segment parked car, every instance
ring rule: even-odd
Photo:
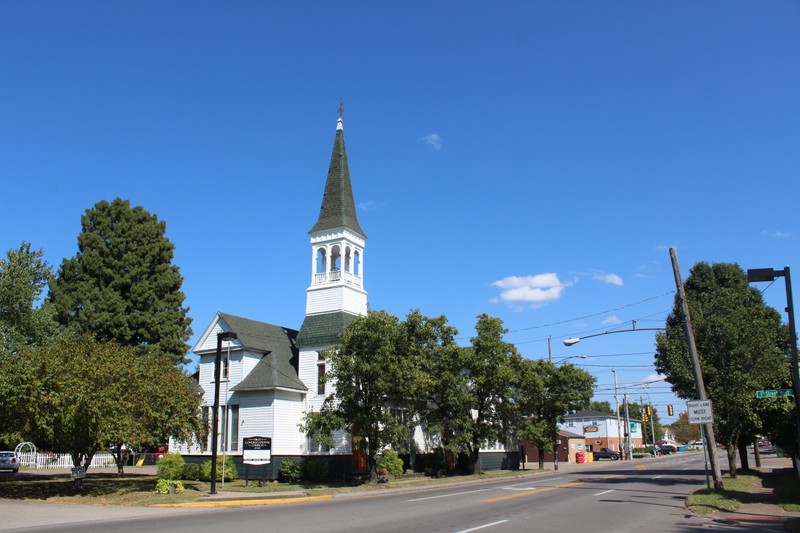
[[[19,459],[16,453],[12,451],[0,451],[0,470],[11,470],[14,472],[18,472],[20,464]]]
[[[620,460],[620,452],[606,448],[601,448],[598,450],[593,451],[593,459],[598,460],[602,458],[605,458],[613,460]]]
[[[677,452],[677,448],[673,445],[667,444],[663,444],[665,445],[661,445],[659,450],[662,455],[669,455]]]

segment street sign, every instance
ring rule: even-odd
[[[637,423],[635,422],[629,422],[630,429],[630,433],[635,433],[637,428]]]
[[[713,418],[712,405],[710,400],[699,400],[695,401],[687,401],[688,421],[691,424],[708,424],[713,423]]]
[[[756,398],[763,398],[780,397],[793,396],[793,393],[791,389],[774,389],[772,390],[760,390],[755,392]]]

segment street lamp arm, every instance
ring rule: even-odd
[[[599,333],[587,335],[584,336],[566,339],[562,343],[566,346],[571,346],[579,342],[584,339],[589,338],[605,335],[611,334],[628,332],[649,331],[664,331],[666,328],[629,328],[631,329],[615,330],[611,330]]]

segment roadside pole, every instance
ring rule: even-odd
[[[675,249],[670,247],[670,256],[683,318],[684,330],[696,385],[696,389],[699,400],[707,400],[706,393],[689,313],[689,309],[681,276]],[[708,458],[711,464],[715,490],[723,490],[723,484],[716,449],[716,443],[713,430],[713,423],[706,423],[702,425],[706,445]]]

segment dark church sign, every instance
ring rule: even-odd
[[[253,436],[253,437],[243,437],[243,463],[253,465],[264,465],[271,463],[271,447],[272,441],[271,437]]]

